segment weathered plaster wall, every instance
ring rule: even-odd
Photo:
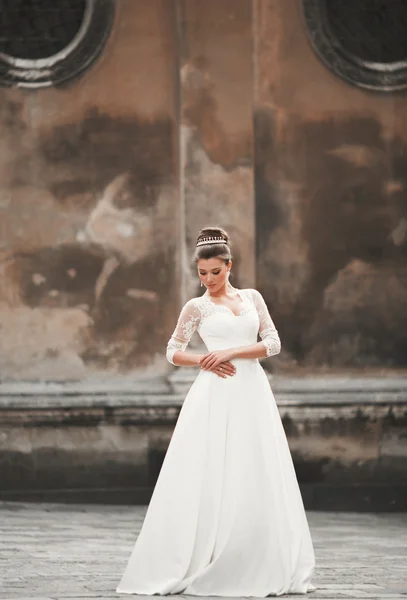
[[[203,225],[218,224],[227,228],[236,243],[232,273],[233,284],[239,287],[253,286],[255,282],[254,257],[254,217],[252,105],[253,94],[252,31],[252,0],[207,0],[180,0],[178,17],[180,26],[180,139],[181,169],[180,190],[186,239],[184,259],[184,294],[185,300],[198,292],[195,267],[190,265],[190,257],[193,253],[197,232]]]
[[[30,91],[0,89],[0,261],[0,372],[3,379],[72,379],[131,370],[164,369],[162,351],[179,305],[177,257],[178,222],[177,167],[175,14],[173,3],[162,0],[117,0],[113,32],[99,61],[80,78],[63,87]]]
[[[151,0],[117,0],[114,29],[98,62],[66,87],[37,90],[0,89],[0,375],[2,379],[70,380],[139,372],[165,372],[164,348],[182,302],[198,292],[196,272],[190,261],[198,228],[211,223],[227,227],[236,243],[232,282],[238,287],[257,285],[264,294],[282,338],[283,352],[270,363],[275,370],[362,369],[405,368],[407,360],[407,203],[406,199],[407,113],[404,94],[376,94],[346,84],[321,63],[308,42],[299,0]]]
[[[292,368],[301,365],[314,369],[322,366],[337,367],[405,367],[407,363],[407,177],[407,108],[405,94],[378,94],[351,86],[329,71],[316,56],[308,41],[300,5],[297,0],[256,0],[254,4],[255,72],[255,171],[258,284],[269,302],[283,339],[284,350],[279,359],[279,368]]]
[[[114,29],[100,58],[88,71],[65,87],[38,90],[0,89],[0,380],[17,380],[10,403],[1,389],[0,426],[0,492],[83,489],[152,489],[159,471],[189,380],[176,402],[163,351],[183,301],[200,292],[191,258],[198,228],[211,223],[226,226],[235,241],[232,283],[238,287],[256,286],[263,292],[282,338],[283,352],[264,364],[275,371],[356,373],[368,368],[380,375],[386,367],[405,369],[407,360],[407,107],[404,95],[374,94],[344,83],[320,62],[308,42],[298,0],[117,0]],[[405,388],[384,400],[377,381],[361,383],[365,397],[344,403],[328,396],[318,400],[317,390],[306,391],[306,381],[300,381],[288,402],[280,407],[300,482],[312,485],[397,484],[406,482],[406,435]],[[60,380],[62,388],[43,406],[50,380]],[[136,394],[135,381],[148,374],[144,389]],[[126,379],[128,387],[124,404],[118,390]],[[19,384],[20,380],[38,380],[36,385]]]

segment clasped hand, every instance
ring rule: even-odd
[[[199,364],[203,370],[208,370],[214,373],[223,378],[234,375],[236,371],[236,367],[230,362],[233,357],[233,353],[232,350],[220,350],[211,352],[203,356],[200,360]]]

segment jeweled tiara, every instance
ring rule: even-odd
[[[203,245],[216,244],[222,243],[227,245],[227,241],[223,238],[219,237],[205,237],[198,241],[196,245],[198,247]]]

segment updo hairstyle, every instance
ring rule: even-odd
[[[205,259],[218,258],[222,260],[227,264],[232,260],[229,234],[221,227],[213,226],[215,227],[204,227],[199,233],[196,242],[197,243],[206,239],[207,238],[221,238],[227,243],[209,243],[196,247],[194,256],[194,260],[196,263],[201,259]]]

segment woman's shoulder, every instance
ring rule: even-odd
[[[247,296],[253,300],[261,296],[260,292],[254,288],[243,288],[245,289],[240,289],[239,292]]]
[[[202,305],[204,301],[204,300],[202,296],[198,297],[195,297],[188,300],[184,305],[183,310],[186,310],[190,312],[199,310]]]

